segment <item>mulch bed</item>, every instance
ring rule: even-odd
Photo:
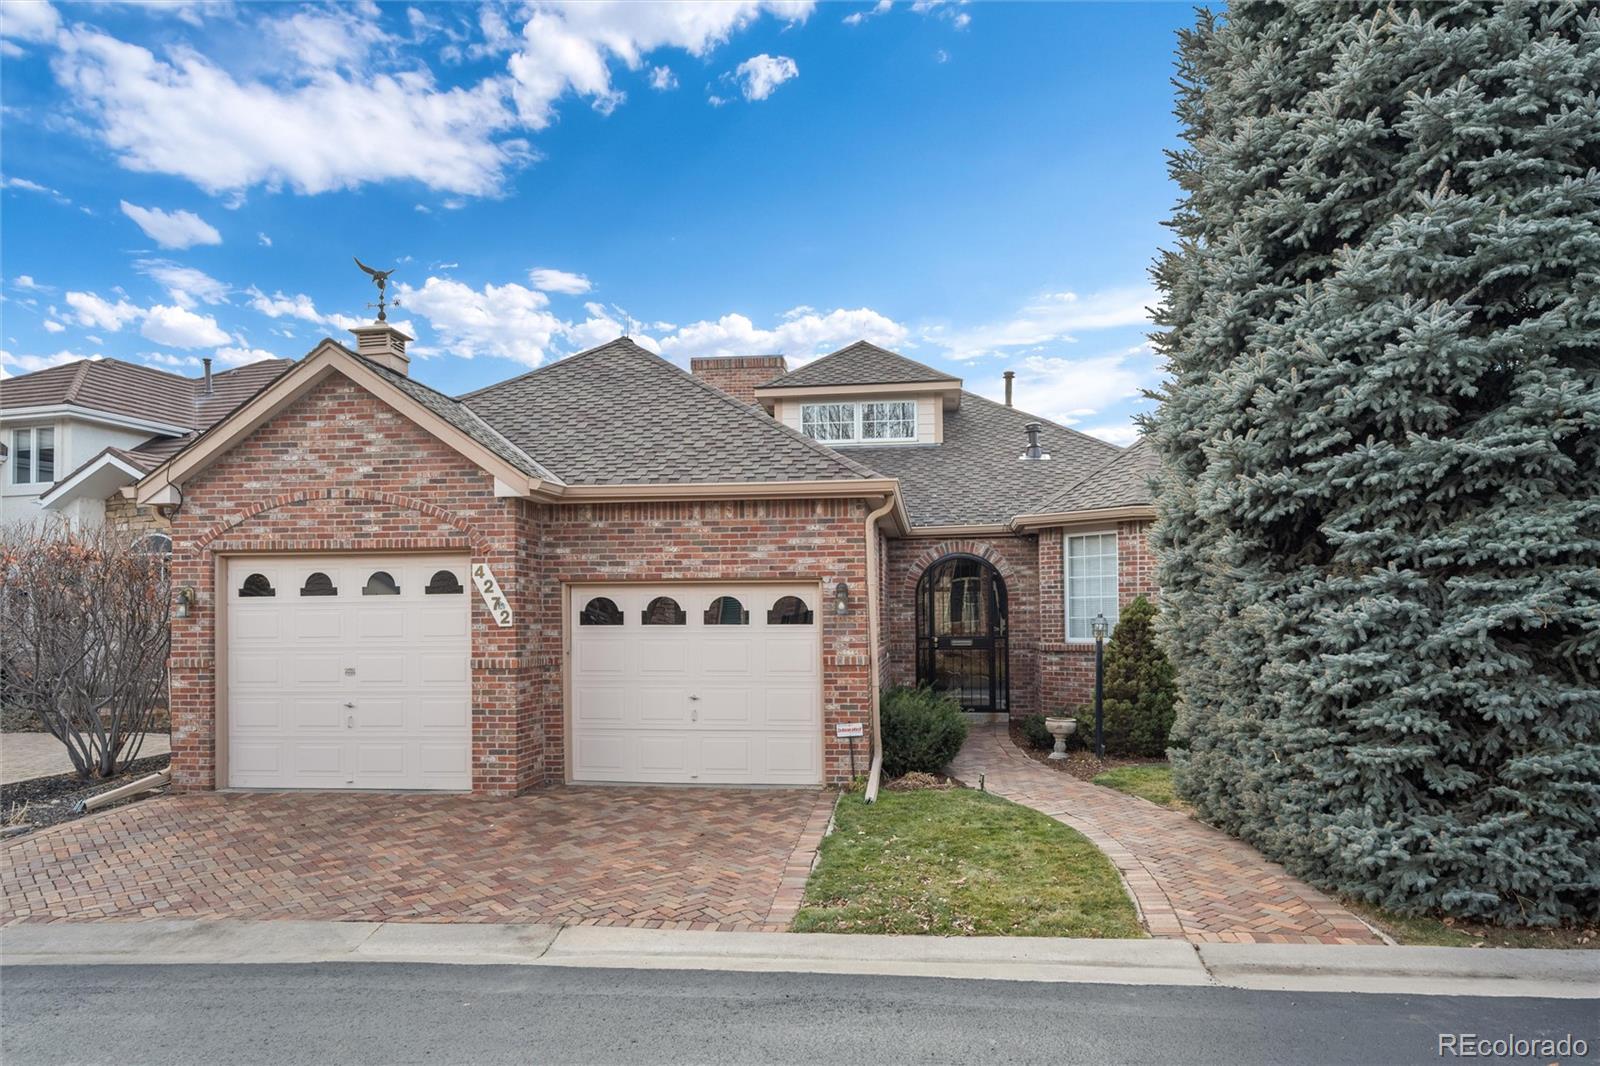
[[[1032,759],[1054,769],[1071,774],[1079,779],[1092,782],[1093,778],[1109,770],[1120,767],[1164,764],[1167,760],[1163,758],[1107,756],[1104,760],[1097,758],[1088,748],[1079,747],[1075,749],[1071,746],[1079,741],[1077,735],[1068,739],[1068,758],[1060,761],[1052,761],[1047,758],[1052,749],[1038,749],[1031,746],[1023,732],[1019,721],[1013,719],[1009,724],[1009,734],[1013,744]],[[1085,724],[1080,720],[1079,727],[1081,731]]]
[[[78,817],[72,809],[80,800],[166,768],[170,760],[169,753],[135,760],[116,778],[87,782],[72,773],[32,779],[0,785],[0,827],[26,825],[36,829],[62,823]],[[161,793],[159,789],[99,809],[107,810]],[[3,838],[8,840],[24,834],[12,833]]]

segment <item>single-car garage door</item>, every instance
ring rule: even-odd
[[[816,785],[822,781],[819,594],[817,585],[573,586],[569,618],[570,649],[571,777],[575,782]]]
[[[374,555],[233,558],[226,567],[227,593],[227,783],[232,787],[468,790],[471,784],[470,611],[467,559],[459,557]]]

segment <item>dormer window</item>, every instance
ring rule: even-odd
[[[806,435],[819,441],[832,444],[913,442],[917,440],[917,403],[910,400],[806,403],[801,405],[801,428]]]

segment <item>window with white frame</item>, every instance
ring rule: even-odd
[[[1093,640],[1093,619],[1103,613],[1108,624],[1114,627],[1119,614],[1117,534],[1111,532],[1082,535],[1067,535],[1064,554],[1067,640]]]
[[[11,440],[11,483],[17,485],[53,483],[56,479],[54,433],[52,427],[45,426],[13,430]]]
[[[820,441],[831,443],[887,443],[916,441],[917,437],[916,401],[892,400],[886,401],[809,403],[801,405],[801,427],[806,435]]]

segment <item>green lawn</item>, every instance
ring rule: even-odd
[[[1176,810],[1188,811],[1190,807],[1178,797],[1173,787],[1172,770],[1168,763],[1153,764],[1119,767],[1097,775],[1093,779],[1093,783],[1122,791],[1145,799],[1160,806]]]
[[[1111,863],[1080,834],[1041,814],[974,789],[884,792],[872,806],[853,793],[840,799],[834,832],[823,841],[819,863],[807,885],[804,903],[792,926],[796,932],[1054,936],[1122,938],[1145,936]]]

